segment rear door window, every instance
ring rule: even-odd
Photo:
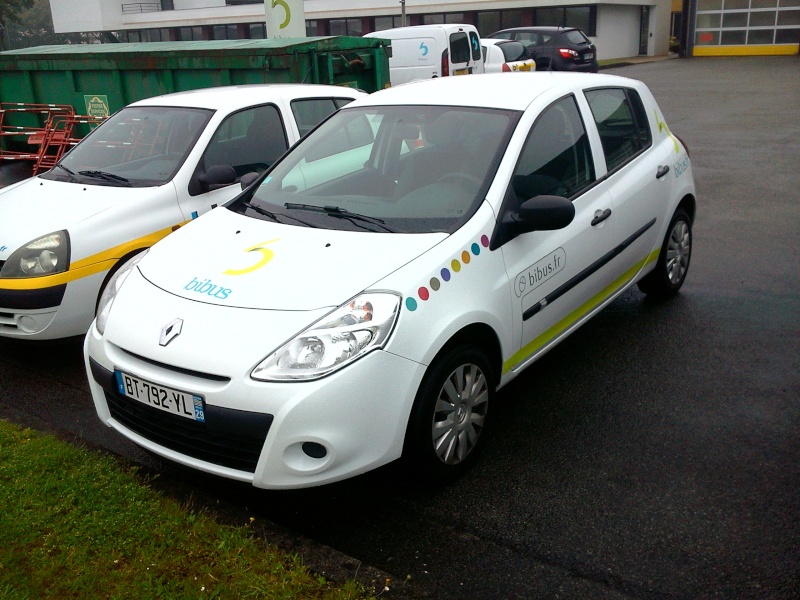
[[[481,60],[481,47],[480,40],[476,32],[470,32],[469,35],[471,47],[472,59],[477,62]]]
[[[464,32],[457,32],[450,35],[450,41],[451,63],[458,64],[469,63],[471,55],[470,43],[467,34]]]
[[[611,171],[624,164],[651,144],[651,134],[645,111],[639,95],[635,91],[621,88],[606,88],[587,91],[586,96],[600,135],[608,171]]]

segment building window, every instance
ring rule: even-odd
[[[534,17],[533,23],[537,26],[556,26],[575,27],[580,29],[588,36],[596,36],[596,5],[590,6],[552,7],[535,8],[533,11]]]
[[[698,0],[698,12],[696,16],[696,45],[755,45],[794,44],[800,42],[800,0]]]
[[[362,30],[361,18],[351,18],[349,19],[332,19],[329,21],[330,35],[335,36],[344,35],[355,36],[359,36],[363,35]]]

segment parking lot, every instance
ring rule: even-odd
[[[271,522],[314,542],[301,548],[309,568],[360,577],[373,566],[393,579],[387,597],[454,598],[795,598],[800,582],[800,255],[796,241],[800,235],[800,59],[796,56],[674,60],[620,67],[609,72],[644,80],[653,92],[673,132],[688,143],[699,193],[692,265],[680,296],[664,303],[650,302],[636,288],[625,294],[499,394],[492,430],[479,464],[456,483],[440,488],[420,488],[393,466],[348,482],[299,492],[261,492],[237,483],[198,476],[163,465],[99,424],[86,386],[79,339],[37,344],[0,339],[0,417],[84,440],[163,471],[177,486],[170,493],[197,494],[234,511]],[[286,534],[289,547],[300,539]]]

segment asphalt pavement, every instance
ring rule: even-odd
[[[654,93],[671,128],[690,148],[698,193],[692,264],[681,294],[668,302],[653,302],[631,289],[497,395],[493,425],[480,461],[464,477],[445,487],[421,487],[394,465],[341,484],[293,492],[267,492],[175,468],[152,457],[98,424],[84,378],[78,339],[40,345],[0,339],[0,417],[52,431],[119,454],[160,472],[164,492],[199,499],[231,521],[254,515],[268,538],[300,552],[308,566],[334,578],[353,577],[382,586],[390,578],[388,598],[533,598],[646,599],[721,598],[796,599],[800,588],[800,239],[800,57],[680,58],[630,65],[606,71],[646,81]]]

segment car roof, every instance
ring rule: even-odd
[[[556,26],[528,26],[524,27],[519,27],[500,30],[494,33],[517,32],[523,32],[527,31],[540,32],[553,32],[551,33],[569,31],[579,29],[574,27]]]
[[[553,90],[564,95],[580,90],[598,87],[619,86],[640,88],[645,86],[639,81],[619,76],[603,74],[539,71],[530,73],[523,77],[510,77],[506,74],[475,74],[422,80],[396,86],[376,92],[349,104],[346,108],[375,105],[427,105],[460,106],[524,110],[541,94]]]
[[[520,44],[519,41],[500,38],[486,38],[482,37],[481,42],[482,44],[486,43],[487,45],[491,45],[514,44]]]
[[[367,94],[349,87],[312,84],[249,84],[214,87],[183,91],[153,97],[134,102],[130,106],[174,106],[232,110],[275,101],[279,99],[292,100],[299,98],[318,97],[330,97],[359,98]]]

